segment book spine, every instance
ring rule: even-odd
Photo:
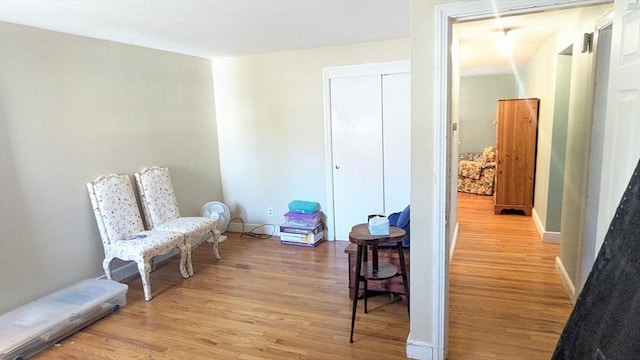
[[[280,226],[280,231],[281,233],[302,234],[318,234],[322,230],[322,226],[317,226],[313,228],[299,228],[287,226]]]
[[[323,235],[322,233],[316,234],[317,235],[309,234],[297,234],[285,233],[281,233],[280,236],[281,241],[289,241],[305,243],[314,243],[322,239]]]

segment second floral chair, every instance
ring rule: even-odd
[[[191,257],[192,241],[194,237],[211,234],[213,241],[213,254],[216,259],[221,259],[218,249],[219,235],[215,220],[204,217],[182,217],[179,211],[169,169],[165,167],[152,166],[143,169],[138,173],[134,174],[139,193],[145,221],[149,230],[153,229],[179,232],[185,234],[188,251],[187,271],[193,276],[193,269],[191,265]]]

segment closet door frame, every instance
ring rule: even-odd
[[[331,241],[335,240],[335,226],[333,168],[334,164],[333,153],[332,131],[331,108],[331,97],[330,88],[332,79],[351,77],[375,75],[380,75],[400,73],[410,73],[410,64],[409,60],[387,62],[350,65],[323,68],[323,89],[324,95],[323,99],[324,117],[325,149],[325,170],[326,182],[327,206],[324,210],[326,217],[327,235],[327,239]]]

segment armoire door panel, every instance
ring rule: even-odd
[[[508,99],[498,101],[497,108],[497,139],[496,180],[494,198],[494,212],[499,214],[506,210],[521,211],[530,216],[533,205],[535,163],[537,135],[538,99]]]

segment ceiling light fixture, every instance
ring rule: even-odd
[[[504,56],[508,56],[512,53],[514,46],[514,41],[513,36],[508,33],[512,30],[506,27],[499,36],[497,43],[497,48],[498,54]]]

